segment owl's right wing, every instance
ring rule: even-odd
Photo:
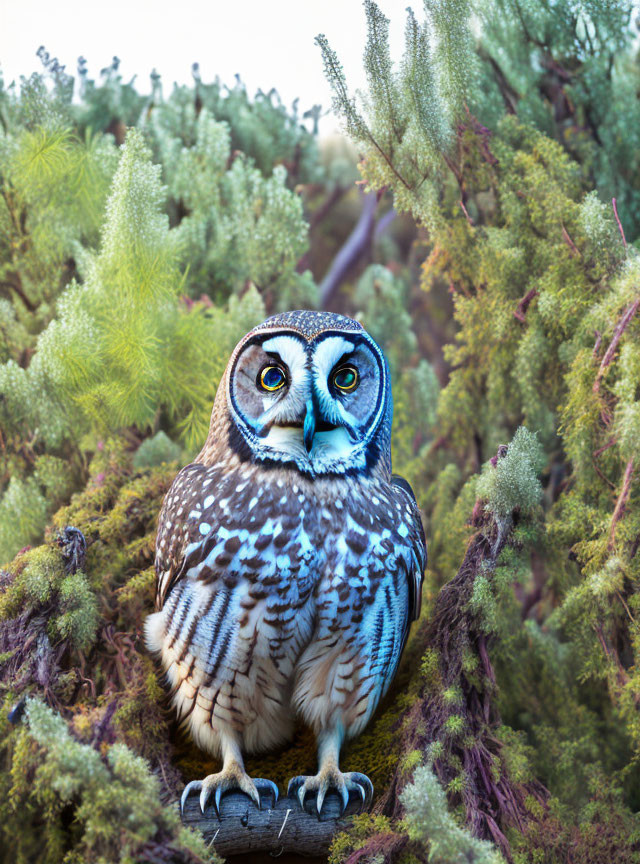
[[[204,539],[200,529],[201,520],[197,516],[202,514],[207,488],[202,486],[207,480],[208,469],[200,463],[194,463],[185,467],[178,473],[165,497],[160,513],[156,541],[156,552],[155,565],[157,580],[155,604],[157,610],[162,608],[171,590],[187,571],[187,550],[200,540]],[[213,485],[210,479],[206,486]]]
[[[286,504],[255,482],[255,478],[240,470],[227,471],[222,468],[194,463],[181,470],[165,498],[160,516],[156,545],[156,567],[157,579],[156,608],[161,610],[175,585],[186,578],[226,591],[236,592],[241,581],[251,600],[266,596],[263,581],[272,586],[275,599],[281,581],[286,586],[290,580],[277,561],[287,550],[288,543],[294,541],[299,520],[300,505],[296,495],[290,495]],[[290,563],[298,575],[296,583],[304,584],[301,572],[306,567],[305,558],[299,551]]]

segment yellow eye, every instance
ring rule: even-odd
[[[333,383],[336,388],[345,392],[353,391],[358,386],[359,378],[357,370],[351,366],[346,366],[337,370],[333,376]]]
[[[270,392],[275,391],[283,387],[286,382],[286,378],[283,370],[279,366],[271,365],[263,368],[258,377],[258,385],[263,389]]]

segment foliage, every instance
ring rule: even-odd
[[[0,373],[0,418],[4,442],[0,480],[0,561],[42,534],[48,516],[86,475],[87,456],[102,439],[128,426],[143,435],[161,424],[192,452],[203,438],[215,389],[236,339],[265,316],[264,304],[313,303],[315,287],[309,274],[298,274],[294,266],[307,247],[301,199],[287,188],[285,167],[262,160],[263,175],[248,155],[231,155],[233,127],[217,119],[182,90],[158,105],[144,131],[131,130],[118,153],[109,134],[86,132],[92,110],[110,127],[113,113],[127,118],[132,88],[122,84],[114,64],[99,89],[82,75],[84,100],[79,107],[70,101],[69,76],[48,58],[54,88],[49,92],[41,75],[24,82],[18,97],[11,88],[0,91],[4,122],[0,164],[5,246],[0,251],[3,345]],[[259,129],[286,127],[290,146],[303,148],[309,173],[315,144],[271,94],[254,107]],[[224,117],[227,100],[241,100],[241,88],[218,99],[199,81],[198,86]],[[70,465],[70,476],[52,488],[52,465]],[[178,111],[191,112],[193,139],[176,121]],[[175,228],[169,226],[177,207],[188,208]],[[245,120],[242,135],[255,142],[249,121]],[[152,163],[149,143],[164,161]],[[202,297],[194,302],[188,297],[195,289]]]
[[[183,249],[183,257],[189,264],[184,291],[204,291],[214,298],[224,298],[248,282],[287,298],[287,292],[296,291],[309,302],[315,298],[313,281],[296,271],[294,266],[307,249],[307,230],[300,198],[286,187],[287,173],[283,165],[276,165],[267,177],[242,153],[232,154],[232,131],[226,122],[219,121],[204,107],[195,116],[195,107],[189,102],[190,112],[185,125],[174,132],[174,105],[168,103],[152,115],[150,130],[161,158],[171,200],[169,206],[185,212],[175,231]],[[185,142],[189,128],[192,128],[190,147]]]
[[[436,416],[435,410],[439,391],[439,384],[433,368],[425,359],[419,357],[417,340],[407,308],[409,293],[408,286],[404,279],[395,277],[389,269],[381,265],[373,264],[364,271],[354,291],[354,301],[357,317],[383,348],[390,364],[394,397],[394,421],[393,458],[397,464],[402,464],[409,477],[412,473],[411,464],[415,455],[429,445]]]
[[[445,794],[430,767],[426,765],[417,768],[414,773],[412,783],[405,787],[402,793],[402,803],[405,808],[407,829],[410,837],[429,844],[429,861],[451,864],[463,860],[471,860],[480,864],[500,864],[504,860],[491,844],[476,839],[467,831],[458,826],[453,818],[448,812]]]
[[[518,508],[525,513],[531,512],[540,502],[542,491],[537,475],[544,465],[544,454],[535,437],[524,427],[519,427],[504,454],[494,464],[488,465],[478,479],[477,492],[479,497],[487,501],[486,505],[496,518],[504,518]]]
[[[162,803],[175,792],[176,772],[169,764],[170,744],[162,691],[156,681],[150,660],[139,652],[135,635],[153,600],[153,573],[148,568],[152,561],[154,524],[159,504],[175,470],[175,464],[134,474],[129,453],[113,442],[98,452],[91,467],[93,483],[56,517],[50,543],[20,554],[3,576],[0,610],[0,689],[3,701],[0,729],[2,769],[2,844],[15,860],[30,861],[36,852],[48,861],[155,861],[160,848],[168,861],[199,861],[210,856],[200,839],[181,827],[176,811]],[[75,535],[64,527],[72,521],[82,527],[88,544],[86,559],[80,546],[77,560],[68,551]],[[9,708],[24,712],[25,724],[8,721]],[[43,696],[56,710],[42,703]]]
[[[634,58],[637,29],[632,3],[622,0],[613,3],[560,1],[553,4],[553,10],[541,0],[492,0],[475,4],[475,10],[483,21],[479,60],[484,65],[483,80],[485,86],[474,93],[474,110],[488,119],[505,108],[557,140],[579,164],[581,173],[589,185],[596,185],[606,200],[616,197],[621,218],[631,236],[636,237],[640,230],[640,211],[637,125],[639,106],[632,94],[638,90],[638,70]]]
[[[158,780],[150,772],[144,760],[134,755],[126,745],[116,743],[109,747],[105,758],[91,746],[75,741],[71,736],[63,719],[40,701],[28,700],[26,705],[27,731],[17,745],[34,774],[34,785],[27,806],[42,808],[46,823],[54,824],[63,808],[70,803],[75,805],[76,851],[70,855],[64,855],[62,843],[57,850],[50,846],[45,852],[45,860],[68,862],[90,857],[94,860],[135,861],[160,837],[173,837],[166,849],[176,857],[182,852],[181,860],[200,860],[207,856],[204,841],[181,826],[175,809],[160,805]],[[24,845],[18,854],[25,855]],[[25,838],[27,847],[31,838]]]
[[[338,58],[323,35],[317,38],[337,109],[361,157],[360,170],[368,188],[394,196],[385,242],[372,241],[332,302],[364,323],[389,356],[394,395],[393,468],[411,481],[424,515],[429,550],[422,618],[412,633],[394,690],[367,731],[344,749],[343,768],[368,772],[377,788],[376,816],[361,816],[334,843],[330,861],[510,860],[516,864],[638,862],[640,836],[637,766],[640,753],[640,515],[638,481],[640,347],[637,48],[631,3],[599,0],[492,0],[425,2],[423,21],[408,11],[403,58],[392,63],[386,16],[367,0],[366,93],[352,98]],[[317,145],[318,110],[286,109],[272,90],[250,98],[239,79],[232,88],[200,79],[165,96],[155,74],[150,98],[122,79],[116,60],[93,82],[81,61],[77,82],[44,51],[45,72],[0,93],[0,560],[14,559],[0,579],[0,757],[2,761],[2,843],[17,860],[29,860],[36,845],[51,861],[190,860],[204,852],[163,806],[190,779],[214,767],[168,723],[161,689],[136,634],[152,604],[154,523],[169,482],[202,442],[215,387],[236,340],[271,310],[316,304],[316,283],[358,217],[351,150],[335,139]],[[248,760],[249,771],[282,782],[314,767],[312,736],[300,729],[291,750]],[[23,725],[7,721],[11,707],[28,705]],[[88,539],[85,557],[71,526]]]

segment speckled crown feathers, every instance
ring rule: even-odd
[[[328,330],[351,331],[362,332],[364,329],[360,323],[351,318],[336,313],[307,310],[298,310],[276,314],[268,318],[261,324],[256,327],[252,332],[258,332],[264,329],[282,328],[294,330],[307,339],[312,339],[321,333]]]

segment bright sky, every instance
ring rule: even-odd
[[[191,63],[198,60],[204,81],[219,77],[230,85],[238,72],[251,91],[276,87],[287,105],[299,95],[301,110],[320,102],[324,108],[330,108],[330,92],[323,75],[320,53],[312,40],[323,31],[343,63],[350,88],[365,86],[361,60],[365,34],[365,18],[361,0],[171,0],[0,0],[0,64],[6,84],[42,67],[35,53],[41,44],[74,75],[78,56],[86,57],[92,78],[117,55],[121,60],[121,70],[126,80],[137,73],[138,86],[147,92],[150,71],[155,67],[162,76],[166,94],[174,81],[191,82]],[[377,0],[380,7],[391,20],[391,55],[399,59],[401,51],[408,0]],[[415,13],[421,18],[422,2],[414,0]],[[323,124],[325,132],[336,126],[329,117]]]

